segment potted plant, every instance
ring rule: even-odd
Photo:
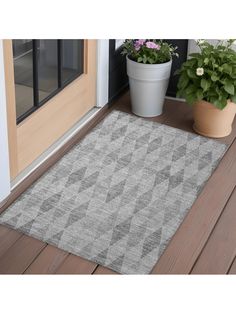
[[[180,75],[178,85],[178,89],[177,96],[185,98],[188,104],[193,105],[194,124],[193,127],[196,132],[205,136],[217,138],[224,137],[230,134],[232,130],[232,124],[236,111],[236,53],[232,48],[233,40],[218,41],[217,45],[212,45],[204,40],[198,40],[197,44],[200,50],[200,53],[192,53],[187,61],[183,63],[180,69],[175,72]]]
[[[135,39],[137,40],[126,39],[123,45],[122,54],[126,55],[127,65],[127,72],[129,79],[130,90],[132,110],[134,114],[144,117],[153,117],[162,114],[164,99],[168,85],[171,70],[172,60],[172,56],[178,54],[174,51],[178,48],[161,40],[147,39]]]

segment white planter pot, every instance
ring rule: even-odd
[[[168,85],[172,63],[172,59],[168,62],[160,64],[144,64],[136,62],[131,60],[127,56],[127,72],[129,79],[130,90],[132,109],[133,113],[139,116],[146,117],[152,117],[157,116],[162,114],[164,101],[165,96]]]

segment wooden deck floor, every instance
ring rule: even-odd
[[[152,274],[236,274],[236,138],[236,120],[233,126],[232,134],[221,141],[230,145],[228,150],[216,170],[208,181],[165,251],[153,269]],[[66,252],[4,226],[0,226],[0,274],[117,274],[102,266]],[[166,99],[164,114],[152,120],[192,132],[192,110],[184,103]],[[130,105],[129,94],[127,91],[109,110],[118,109],[130,112]]]

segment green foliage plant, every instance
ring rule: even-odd
[[[192,105],[198,101],[204,100],[211,103],[217,108],[222,110],[227,104],[228,99],[236,104],[236,52],[231,48],[235,40],[230,39],[228,40],[219,40],[217,44],[213,45],[204,40],[198,40],[197,44],[200,49],[200,52],[190,54],[190,58],[182,64],[181,68],[176,71],[175,74],[179,74],[177,97],[182,97],[186,99],[186,102]]]

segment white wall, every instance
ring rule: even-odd
[[[109,40],[106,40],[102,39],[97,41],[97,107],[102,107],[108,103],[108,94],[109,74]]]
[[[0,202],[2,201],[9,195],[10,191],[10,182],[9,159],[8,144],[7,125],[6,101],[5,88],[4,64],[3,53],[3,43],[1,39],[0,42]]]

